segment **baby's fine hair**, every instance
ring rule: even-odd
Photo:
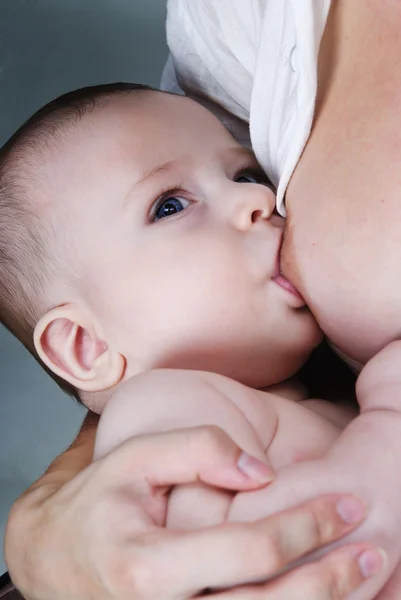
[[[24,345],[40,363],[33,342],[34,327],[45,309],[43,303],[49,283],[60,274],[60,266],[55,255],[57,235],[48,219],[40,216],[35,208],[33,197],[35,185],[35,170],[45,158],[45,152],[56,143],[57,136],[66,126],[80,122],[85,115],[93,111],[100,102],[118,94],[153,90],[149,86],[127,83],[114,83],[82,88],[59,97],[38,110],[9,140],[0,150],[0,320]],[[60,378],[50,373],[63,390],[79,399],[77,390]]]

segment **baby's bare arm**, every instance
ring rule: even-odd
[[[248,453],[266,461],[263,445],[254,429],[237,404],[252,404],[252,398],[257,392],[223,376],[199,371],[175,370],[166,369],[147,372],[131,379],[111,398],[101,417],[96,438],[94,457],[97,458],[106,454],[130,437],[143,434],[160,432],[205,425],[213,425],[221,428]],[[272,418],[269,424],[272,435],[276,428],[277,417],[272,407]]]

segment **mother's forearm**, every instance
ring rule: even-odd
[[[13,505],[7,522],[5,541],[5,555],[7,566],[18,582],[20,569],[24,569],[24,558],[26,549],[31,546],[29,537],[34,538],[38,529],[36,521],[38,514],[42,514],[41,508],[46,505],[46,501],[87,466],[89,465],[92,459],[94,444],[99,416],[92,413],[88,413],[75,440],[65,452],[55,459],[46,471]]]
[[[56,489],[69,481],[91,463],[99,417],[96,413],[88,412],[84,420],[80,430],[76,438],[67,450],[54,460],[43,475],[32,485],[24,495],[37,489],[50,486]]]

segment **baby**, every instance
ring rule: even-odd
[[[172,493],[167,518],[168,526],[186,528],[229,520],[256,519],[320,493],[353,492],[364,497],[373,510],[358,536],[378,540],[390,556],[383,578],[370,580],[353,598],[373,598],[399,561],[401,516],[398,504],[401,491],[390,479],[398,467],[398,457],[391,452],[392,436],[397,436],[398,415],[391,411],[374,412],[376,395],[390,406],[398,389],[397,366],[401,350],[396,343],[367,364],[358,382],[358,397],[363,412],[342,431],[353,415],[322,401],[305,399],[305,394],[289,385],[276,385],[295,373],[321,339],[320,331],[296,290],[280,273],[280,252],[285,223],[275,212],[275,194],[252,154],[240,146],[212,114],[191,100],[139,87],[120,84],[75,92],[65,96],[40,111],[8,142],[1,155],[0,224],[1,316],[7,326],[40,358],[45,367],[78,394],[88,407],[102,414],[94,457],[101,456],[128,437],[142,433],[205,424],[220,426],[249,453],[269,461],[280,476],[264,491],[233,496],[198,486],[178,488]],[[388,430],[387,447],[374,448],[379,431]]]
[[[353,416],[351,411],[322,400],[307,400],[302,390],[291,384],[273,386],[268,390],[255,390],[223,376],[208,372],[172,370],[154,370],[131,379],[124,388],[115,393],[107,405],[101,417],[95,446],[94,459],[99,458],[132,436],[203,425],[218,426],[231,436],[249,455],[255,456],[266,463],[266,457],[274,469],[278,471],[296,462],[319,459],[328,452],[341,431]],[[271,487],[252,492],[234,494],[210,488],[200,483],[178,487],[171,493],[166,517],[167,527],[179,529],[196,529],[217,524],[226,520],[235,521],[255,520],[264,516],[270,511],[270,499]],[[276,504],[285,503],[288,489],[284,498],[276,498]]]

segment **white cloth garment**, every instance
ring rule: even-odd
[[[205,97],[221,106],[237,118],[232,126],[234,130],[244,121],[248,123],[252,147],[259,162],[277,188],[277,208],[282,215],[286,214],[283,200],[287,185],[303,150],[311,130],[317,87],[317,63],[319,47],[327,18],[331,0],[168,0],[167,39],[174,65],[167,64],[162,85],[176,91],[180,88],[171,84],[175,80],[184,91],[199,98]]]

